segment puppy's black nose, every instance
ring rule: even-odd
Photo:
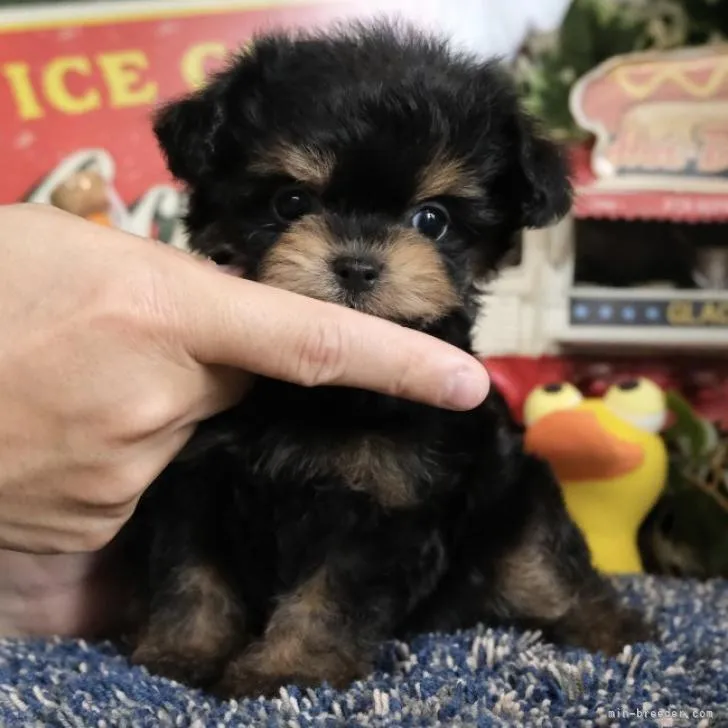
[[[332,268],[339,284],[343,289],[355,293],[362,293],[370,290],[375,286],[380,275],[382,266],[371,259],[351,256],[343,256],[336,259],[332,264]]]

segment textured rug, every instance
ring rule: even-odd
[[[442,636],[425,635],[408,644],[392,643],[383,647],[375,675],[340,692],[324,688],[314,691],[288,688],[279,699],[220,702],[130,666],[111,646],[68,641],[28,642],[0,640],[0,727],[92,728],[261,726],[267,728],[358,726],[544,726],[697,726],[701,727],[728,726],[728,582],[697,583],[643,578],[619,582],[625,600],[645,609],[661,628],[662,643],[628,648],[618,658],[608,659],[573,649],[558,649],[541,641],[538,635],[482,629]]]

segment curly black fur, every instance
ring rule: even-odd
[[[156,671],[230,695],[269,693],[287,682],[344,684],[367,673],[376,644],[394,635],[500,622],[542,628],[554,639],[612,652],[647,634],[639,618],[621,609],[606,582],[592,570],[585,543],[565,511],[558,486],[546,465],[523,453],[521,433],[497,393],[472,412],[450,412],[358,390],[330,387],[308,388],[260,378],[242,405],[204,424],[188,447],[151,488],[126,532],[148,565],[142,624],[135,640],[134,659]],[[404,28],[357,26],[326,35],[262,36],[203,90],[162,110],[155,127],[172,172],[188,185],[191,195],[188,223],[193,247],[217,260],[241,266],[252,278],[399,321],[470,351],[477,280],[496,267],[519,228],[547,225],[567,212],[571,194],[562,157],[521,110],[509,79],[497,66],[455,53],[443,42]],[[343,254],[375,265],[379,277],[372,290],[350,292],[329,269]],[[451,219],[437,241],[424,235],[412,216],[434,202]],[[285,221],[270,200],[293,183],[306,200],[306,214]]]

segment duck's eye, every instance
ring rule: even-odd
[[[292,222],[304,216],[313,212],[318,206],[318,202],[315,196],[309,191],[300,187],[284,187],[277,191],[270,202],[274,213],[279,220],[286,223]]]
[[[583,398],[578,389],[569,383],[563,382],[546,384],[531,392],[524,405],[524,423],[529,426],[539,419],[554,412],[574,408],[582,402]]]
[[[667,417],[667,407],[665,393],[657,384],[647,378],[636,378],[614,384],[608,390],[604,396],[604,402],[614,413],[641,429],[654,433],[658,432],[664,427]]]
[[[447,211],[443,206],[433,202],[430,202],[416,209],[412,215],[411,220],[411,226],[424,236],[433,240],[439,240],[445,235],[449,228],[450,224],[450,217]]]

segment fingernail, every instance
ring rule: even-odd
[[[450,378],[445,389],[444,405],[454,410],[470,410],[482,403],[488,393],[489,385],[487,374],[484,368],[480,371],[472,367],[458,369]]]

